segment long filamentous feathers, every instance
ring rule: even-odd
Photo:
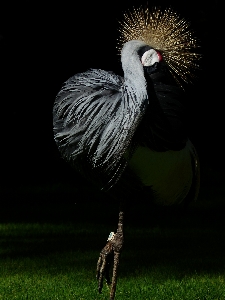
[[[162,10],[156,7],[151,10],[141,7],[128,12],[124,14],[124,19],[120,23],[119,32],[120,30],[120,36],[118,40],[118,45],[119,55],[122,48],[125,43],[131,40],[139,40],[143,41],[161,53],[169,68],[169,70],[178,84],[182,87],[184,81],[187,83],[192,82],[195,77],[196,70],[199,69],[199,60],[201,55],[195,51],[199,46],[199,42],[190,28],[190,25],[188,21],[180,17],[178,13],[169,8]]]
[[[120,167],[122,157],[128,146],[135,130],[140,121],[145,109],[143,102],[140,106],[134,94],[127,94],[122,78],[113,74],[114,73],[101,70],[91,69],[89,71],[75,75],[68,80],[57,95],[53,110],[54,119],[53,122],[55,140],[63,157],[70,162],[74,162],[85,154],[93,168],[100,167],[103,171],[114,172]]]

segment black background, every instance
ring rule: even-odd
[[[41,2],[27,1],[22,2],[18,1],[1,5],[0,14],[0,63],[1,85],[0,89],[1,129],[1,186],[13,189],[18,186],[48,184],[63,182],[76,183],[75,173],[61,158],[54,142],[52,127],[52,109],[55,98],[63,82],[76,73],[85,71],[90,68],[98,68],[113,71],[117,74],[123,75],[116,46],[119,35],[118,28],[118,21],[122,19],[123,13],[134,6],[138,7],[147,2],[135,1],[64,1],[41,4]],[[210,2],[189,0],[175,1],[166,2],[149,1],[149,7],[157,5],[164,7],[171,5],[181,16],[190,20],[192,26],[201,42],[201,52],[203,56],[201,63],[202,70],[195,85],[188,88],[189,97],[190,129],[190,137],[197,149],[201,161],[203,183],[210,183],[212,173],[221,174],[217,177],[223,183],[224,177],[224,102],[223,84],[224,56],[223,46],[224,34],[222,30],[222,5],[217,1]]]

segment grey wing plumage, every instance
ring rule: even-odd
[[[131,138],[138,123],[135,117],[138,113],[133,111],[132,100],[132,95],[127,96],[124,91],[123,78],[107,71],[92,69],[91,70],[77,74],[66,81],[56,98],[53,109],[53,116],[54,138],[63,157],[68,161],[75,163],[85,159],[86,163],[93,168],[99,168],[105,172],[113,174],[124,165],[124,161],[123,155],[129,145]]]

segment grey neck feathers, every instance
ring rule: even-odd
[[[144,74],[143,65],[142,65],[139,57],[137,51],[142,45],[146,45],[143,42],[134,40],[126,43],[125,43],[121,53],[121,58],[122,66],[124,73],[124,88],[126,89],[126,93],[132,98],[135,97],[137,102],[136,105],[138,104],[142,106],[143,102],[144,102],[148,99],[147,90],[147,85]]]

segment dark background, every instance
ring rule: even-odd
[[[1,137],[1,180],[2,190],[15,190],[19,187],[27,186],[59,184],[63,182],[78,185],[83,182],[59,155],[53,138],[52,123],[52,109],[55,98],[63,82],[76,73],[85,71],[90,68],[98,68],[113,71],[117,74],[123,75],[116,46],[119,35],[117,22],[123,18],[123,13],[134,6],[138,7],[147,2],[139,1],[66,1],[41,4],[41,2],[23,1],[1,4],[0,15],[0,72],[1,78],[0,85]],[[157,5],[172,6],[181,16],[190,20],[192,26],[201,42],[201,52],[203,56],[201,63],[202,70],[199,75],[199,80],[186,90],[189,94],[190,136],[198,151],[202,170],[202,183],[206,185],[224,184],[224,104],[223,81],[224,59],[222,23],[222,5],[217,1],[210,2],[193,0],[161,2],[151,1],[149,7]]]

